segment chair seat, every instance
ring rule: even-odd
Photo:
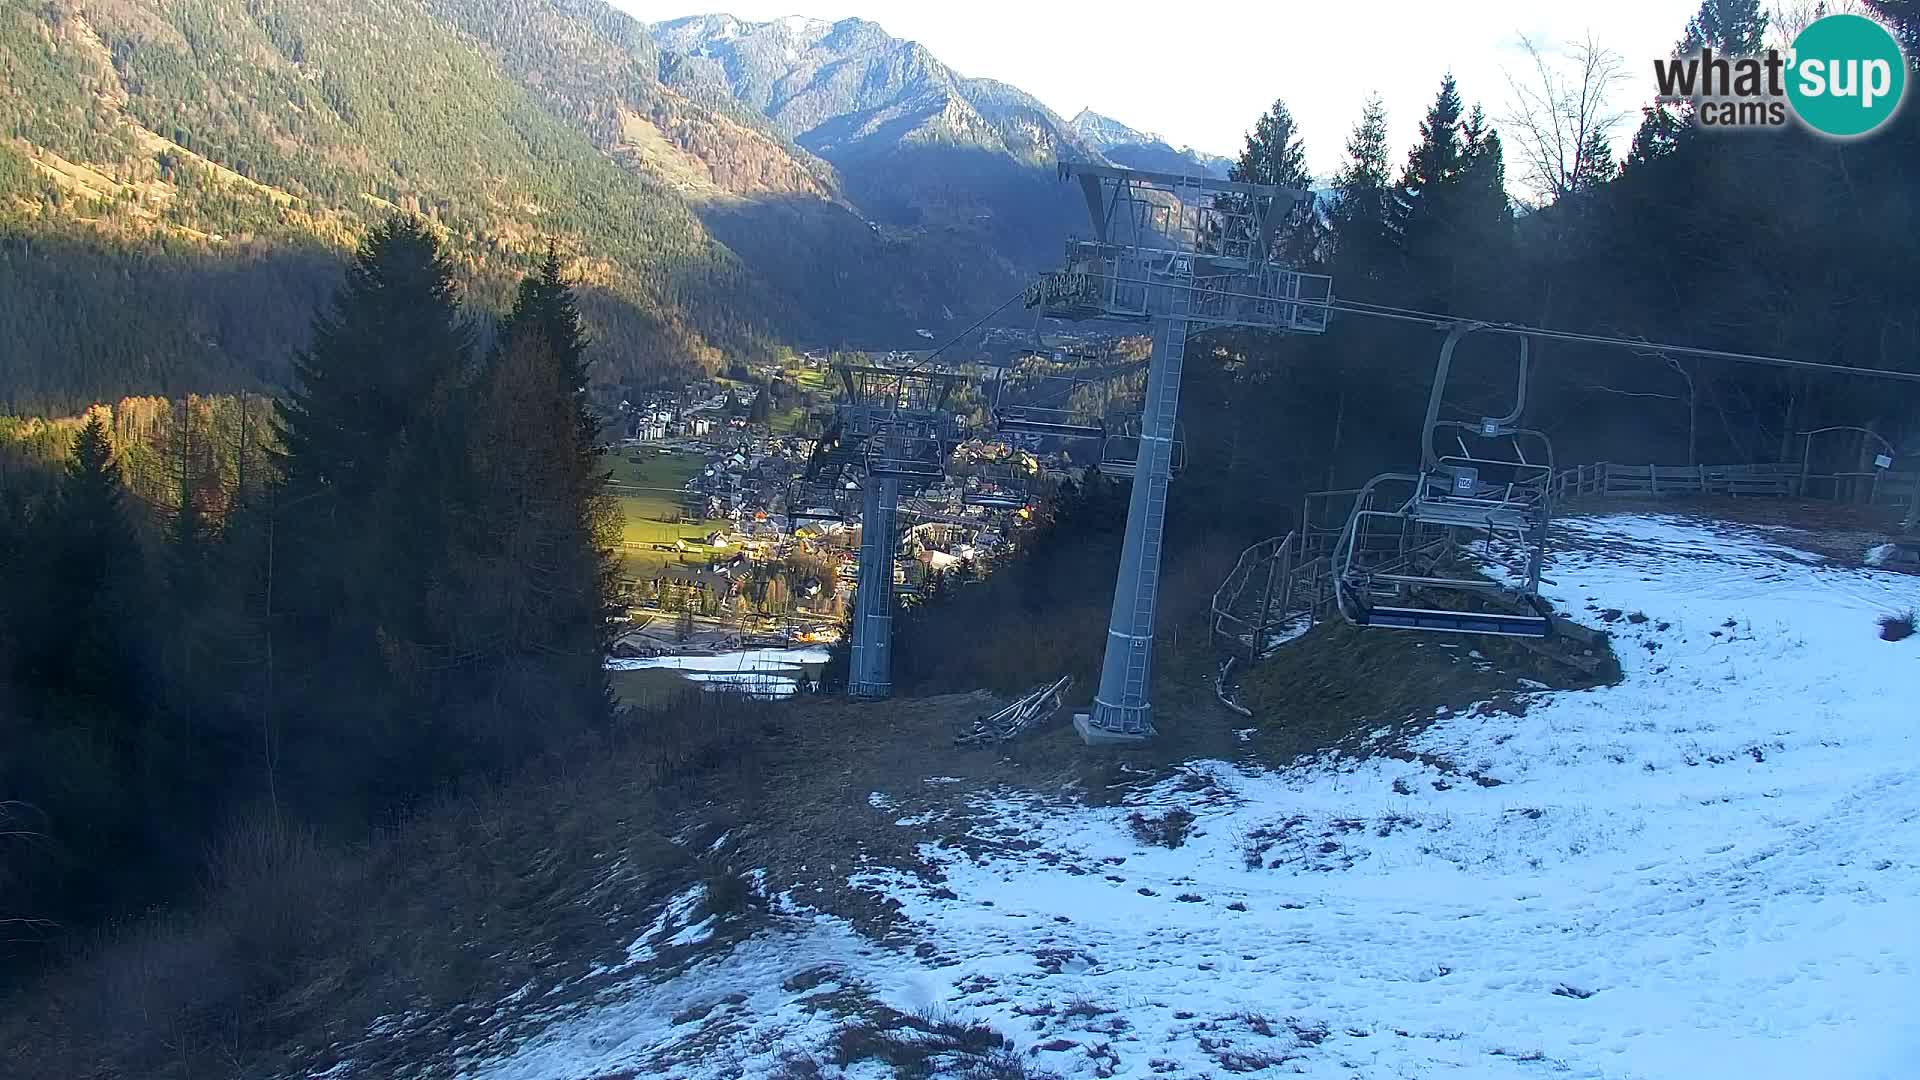
[[[1550,621],[1543,616],[1388,607],[1375,605],[1361,612],[1361,625],[1442,632],[1473,633],[1501,636],[1544,638],[1550,635]]]
[[[996,417],[998,429],[1003,432],[1021,433],[1066,438],[1102,438],[1107,434],[1103,426],[1049,420],[1007,412]]]
[[[1507,503],[1490,504],[1477,501],[1464,501],[1445,498],[1426,498],[1415,501],[1408,509],[1408,516],[1414,520],[1429,524],[1520,532],[1526,530],[1533,524],[1534,516],[1530,508]]]

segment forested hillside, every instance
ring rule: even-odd
[[[971,254],[996,268],[985,283],[958,267],[942,238],[878,233],[841,198],[832,169],[779,137],[764,119],[717,94],[700,103],[659,83],[657,53],[637,22],[598,3],[509,0],[56,0],[0,8],[0,251],[0,308],[10,340],[4,405],[11,411],[66,411],[123,393],[210,391],[279,383],[303,333],[301,316],[357,237],[393,208],[423,213],[440,228],[458,273],[484,309],[499,310],[542,236],[556,239],[582,285],[582,308],[595,341],[595,380],[607,393],[782,342],[830,344],[897,337],[982,285],[998,295],[1010,271],[977,247]]]
[[[1051,173],[1055,159],[1101,159],[1101,151],[1036,99],[1009,84],[961,76],[924,49],[860,20],[742,24],[716,16],[649,27],[597,0],[15,0],[0,8],[0,326],[20,347],[5,357],[0,409],[61,414],[126,394],[263,390],[285,382],[288,356],[304,342],[303,312],[369,225],[394,209],[421,213],[438,226],[482,326],[499,311],[541,237],[554,239],[579,281],[601,399],[774,346],[880,346],[998,304],[1047,263],[1084,210]],[[1162,162],[1161,147],[1114,146]]]
[[[750,276],[664,185],[617,166],[515,84],[486,56],[408,0],[279,3],[230,0],[112,3],[56,1],[46,5],[8,5],[0,31],[8,77],[0,105],[0,124],[11,134],[7,232],[18,238],[0,294],[17,297],[64,270],[60,254],[77,221],[93,225],[86,277],[98,281],[222,274],[241,286],[237,294],[162,283],[157,290],[199,298],[185,306],[128,310],[118,290],[100,288],[48,295],[69,326],[124,325],[86,355],[56,362],[59,338],[27,338],[25,353],[42,365],[9,382],[20,408],[133,391],[203,389],[279,375],[297,334],[272,316],[313,295],[311,271],[286,288],[256,288],[236,266],[255,245],[334,252],[395,206],[425,214],[442,229],[462,278],[497,306],[540,235],[555,236],[576,260],[605,364],[598,377],[611,382],[701,360],[718,347],[751,349],[771,332]],[[199,355],[164,348],[182,317],[211,324]],[[214,305],[267,309],[270,320],[219,320]],[[790,309],[779,330],[806,333],[805,312]]]

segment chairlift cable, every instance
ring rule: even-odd
[[[1401,309],[1382,309],[1383,305],[1356,306],[1356,302],[1335,299],[1328,302],[1329,309],[1349,314],[1442,324],[1472,321],[1481,332],[1539,338],[1583,344],[1622,347],[1649,354],[1669,354],[1810,371],[1920,383],[1920,372],[1862,367],[1651,341],[1640,339],[1551,329],[1506,322],[1480,322],[1455,316]]]
[[[1020,290],[946,342],[912,363],[898,370],[902,372],[914,371],[964,339],[1027,294],[1029,286],[1024,284]]]
[[[1629,348],[1647,354],[1669,354],[1785,368],[1920,383],[1920,372],[1863,367],[1804,360],[1532,326],[1519,323],[1473,319],[1469,317],[1330,297],[1324,300],[1278,300],[1271,296],[1221,290],[1204,290],[1188,285],[1191,291],[1203,291],[1210,297],[1254,300],[1266,304],[1282,303],[1355,315],[1429,324],[1442,327],[1458,323],[1472,323],[1478,331],[1576,343]],[[1144,279],[1113,277],[1112,281],[1143,286],[1165,286],[1166,282]],[[1203,317],[1191,321],[1206,322]]]

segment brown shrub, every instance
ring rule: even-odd
[[[349,1053],[372,1075],[445,1051],[448,1037],[478,1025],[499,998],[534,979],[554,986],[580,974],[596,955],[623,949],[649,917],[648,904],[702,878],[702,866],[666,839],[670,815],[692,791],[751,781],[756,765],[756,736],[769,717],[763,706],[704,695],[667,710],[623,713],[615,729],[537,763],[509,782],[475,786],[401,818],[362,846],[327,846],[263,813],[239,823],[209,860],[207,884],[200,902],[111,929],[0,1002],[0,1045],[7,1046],[7,1077],[143,1076],[156,1078],[275,1074]],[[412,1012],[436,1015],[442,1030],[355,1041],[376,1018]],[[734,874],[709,877],[709,902],[746,903],[746,884]]]

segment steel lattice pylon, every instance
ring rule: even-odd
[[[861,547],[849,663],[849,696],[865,698],[884,698],[891,694],[891,616],[894,591],[895,524],[900,486],[899,479],[873,479],[865,486],[862,519]]]
[[[846,366],[839,369],[846,399],[837,406],[834,430],[817,451],[808,479],[852,477],[862,490],[861,542],[849,663],[848,693],[855,698],[884,698],[891,694],[891,617],[894,595],[894,563],[897,546],[896,524],[900,497],[940,482],[953,440],[953,420],[946,401],[959,376],[925,370]]]
[[[1140,741],[1154,734],[1150,698],[1153,634],[1184,353],[1190,331],[1219,326],[1242,326],[1289,332],[1324,332],[1331,301],[1331,279],[1278,267],[1270,258],[1281,223],[1309,196],[1298,190],[1212,179],[1062,163],[1060,176],[1080,181],[1092,220],[1094,239],[1068,242],[1066,268],[1043,278],[1028,294],[1028,303],[1053,318],[1114,320],[1153,323],[1153,348],[1140,427],[1139,450],[1099,684],[1090,712],[1075,714],[1075,725],[1088,743]]]

